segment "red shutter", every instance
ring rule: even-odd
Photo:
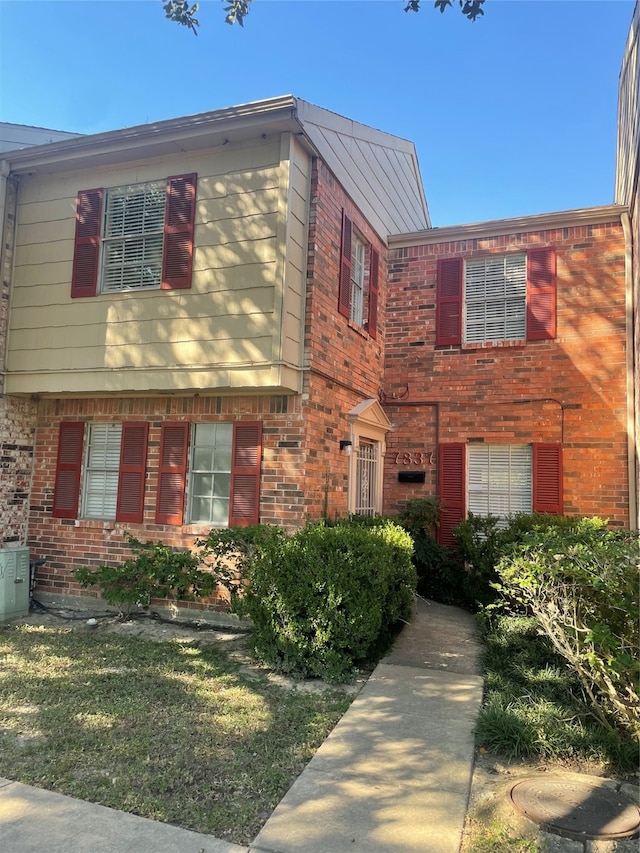
[[[191,287],[193,258],[193,244],[197,174],[170,177],[167,182],[167,197],[164,232],[163,266],[162,289],[187,289]]]
[[[72,271],[71,298],[96,296],[97,286],[99,269],[100,243],[102,223],[102,211],[103,189],[94,189],[78,192],[77,201],[74,255]]]
[[[378,282],[379,276],[379,253],[371,246],[370,251],[369,287],[368,304],[368,316],[367,329],[368,333],[373,339],[377,338],[378,297],[378,292],[379,286]]]
[[[52,516],[59,518],[77,518],[84,435],[85,427],[84,423],[78,422],[62,422],[60,425],[55,484]]]
[[[351,279],[352,257],[352,223],[343,210],[342,232],[340,262],[338,302],[338,309],[339,313],[350,319],[351,311]]]
[[[189,423],[164,423],[161,432],[160,453],[155,522],[161,524],[178,525],[182,524],[183,520],[186,479]]]
[[[139,523],[143,521],[148,424],[124,422],[122,428],[122,435],[116,513],[116,521]]]
[[[554,514],[563,514],[563,500],[562,445],[558,444],[551,444],[533,443],[533,511]]]
[[[463,521],[466,515],[465,500],[465,459],[466,453],[464,444],[460,443],[439,444],[438,461],[438,493],[441,505],[438,534],[438,542],[449,547],[455,545],[455,540],[452,533],[453,528]]]
[[[229,526],[246,526],[258,523],[259,519],[260,486],[262,451],[262,422],[239,422],[234,425],[232,460],[231,483]]]
[[[462,258],[438,259],[437,274],[436,311],[437,322],[436,335],[436,345],[445,345],[460,344],[462,339],[462,308],[463,286],[463,263]]]
[[[528,275],[527,298],[527,340],[533,340],[555,339],[556,335],[556,255],[554,247],[542,247],[529,250],[527,258]]]

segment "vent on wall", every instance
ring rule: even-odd
[[[28,615],[29,611],[29,588],[30,584],[29,569],[29,549],[25,547],[16,547],[0,549],[0,622]]]

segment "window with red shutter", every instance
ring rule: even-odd
[[[343,209],[338,298],[338,311],[353,323],[366,330],[371,338],[377,339],[379,289],[379,252],[363,239],[356,231],[351,220]]]
[[[170,177],[167,182],[167,195],[164,239],[162,289],[187,289],[191,287],[193,256],[193,244],[196,192],[196,174]]]
[[[552,444],[534,443],[533,448],[533,508],[535,512],[555,514],[563,514],[563,469],[562,444]]]
[[[466,484],[465,479],[465,445],[461,443],[439,444],[438,455],[438,494],[441,506],[438,533],[438,540],[441,544],[452,547],[455,543],[452,531],[458,524],[464,520],[466,514],[465,501]]]
[[[370,253],[370,261],[368,307],[368,312],[367,331],[371,338],[376,339],[377,335],[378,301],[378,294],[379,284],[378,280],[379,274],[379,253],[371,246]]]
[[[461,258],[439,259],[437,268],[436,311],[436,345],[451,345],[460,344],[462,339],[462,303],[463,293],[462,280],[463,263]]]
[[[139,523],[143,522],[148,427],[147,423],[125,422],[122,427],[121,447],[116,512],[116,521]]]
[[[231,485],[229,526],[247,526],[259,522],[262,449],[262,422],[237,422],[234,427],[232,458]]]
[[[556,337],[556,255],[553,247],[539,247],[526,252],[515,252],[502,255],[489,255],[469,259],[464,263],[461,257],[438,260],[436,302],[436,345],[447,345],[480,342],[552,339]]]
[[[527,340],[533,340],[555,339],[556,335],[556,254],[553,247],[542,247],[529,250],[527,258],[528,266],[527,311]]]
[[[109,188],[81,191],[78,195],[71,297],[95,296],[99,288],[104,293],[154,288],[171,289],[191,288],[197,174],[189,174],[161,180]]]
[[[179,525],[183,523],[187,465],[187,459],[189,423],[163,423],[161,432],[160,453],[155,521],[160,524]]]
[[[351,312],[351,279],[352,257],[352,222],[343,210],[340,264],[338,302],[338,312],[349,319]]]
[[[74,253],[72,271],[71,298],[95,296],[97,291],[100,253],[100,243],[102,224],[102,211],[103,189],[93,189],[79,192],[77,199]]]
[[[79,422],[63,422],[60,424],[52,516],[59,518],[70,518],[74,519],[78,517],[78,508],[85,425]]]

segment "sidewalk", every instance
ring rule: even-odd
[[[473,727],[482,697],[482,681],[477,668],[478,646],[474,638],[474,617],[459,609],[419,600],[413,619],[402,632],[389,655],[382,660],[350,708],[282,800],[248,850],[255,853],[458,853],[471,782],[474,748]],[[192,853],[248,853],[245,847],[0,779],[0,848],[8,853]]]

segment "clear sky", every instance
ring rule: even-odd
[[[165,19],[160,0],[74,0],[0,0],[0,120],[86,133],[120,128],[290,93],[364,123],[414,141],[434,226],[612,203],[614,187],[618,74],[634,5],[630,0],[487,0],[485,17],[472,24],[454,7],[442,15],[426,0],[420,14],[403,13],[403,0],[255,0],[244,28],[224,24],[224,1],[201,0],[199,37]]]

